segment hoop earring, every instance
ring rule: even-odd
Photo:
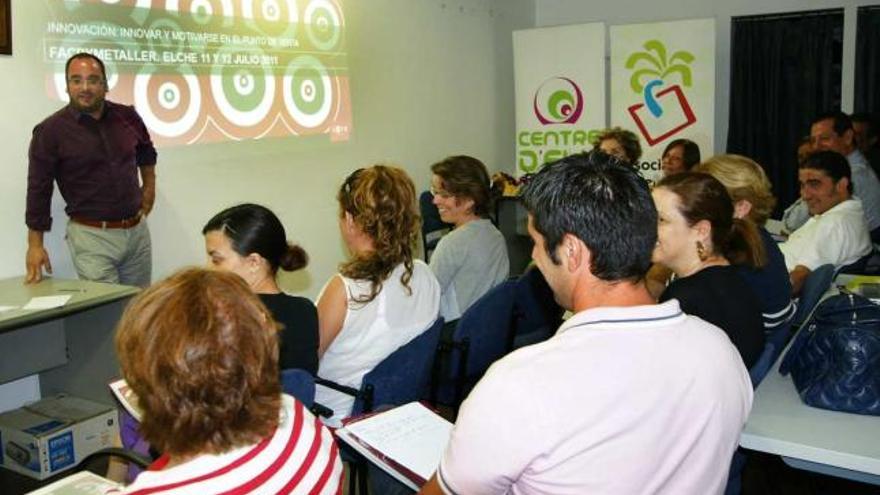
[[[702,243],[701,241],[696,241],[696,248],[699,260],[704,263],[708,258],[709,257],[705,247]]]

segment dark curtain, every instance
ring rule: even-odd
[[[796,150],[801,137],[808,135],[810,122],[818,113],[840,108],[843,23],[843,9],[827,10],[776,15],[733,17],[731,28],[730,103],[727,152],[749,156],[763,166],[773,186],[778,202],[776,216],[798,196]]]
[[[854,108],[856,112],[870,112],[880,110],[880,6],[867,6],[858,8],[856,47]]]

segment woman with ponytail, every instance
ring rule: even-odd
[[[653,261],[668,268],[675,274],[675,278],[660,295],[660,302],[677,298],[684,312],[701,318],[717,326],[726,332],[749,368],[756,362],[763,349],[764,337],[761,307],[757,298],[732,264],[760,267],[766,263],[766,257],[759,232],[753,223],[734,217],[734,205],[725,187],[716,179],[708,174],[690,172],[666,177],[657,184],[652,193],[658,212],[658,241],[653,254]]]
[[[766,264],[760,267],[744,266],[737,267],[741,276],[758,297],[761,304],[765,330],[769,331],[786,323],[793,318],[796,308],[791,298],[792,288],[784,257],[776,242],[764,227],[776,204],[776,200],[771,191],[771,184],[761,166],[747,157],[733,154],[725,154],[712,157],[698,165],[693,170],[711,175],[720,181],[728,191],[734,206],[734,216],[752,222],[757,226],[765,252]]]
[[[337,196],[340,208],[339,226],[342,237],[350,253],[349,259],[341,264],[339,272],[328,281],[317,300],[320,326],[319,377],[358,389],[364,375],[392,352],[426,330],[438,316],[440,293],[439,284],[427,265],[412,256],[419,229],[419,218],[414,185],[405,172],[399,168],[377,165],[352,172],[341,186]],[[333,424],[350,414],[353,403],[352,397],[318,385],[316,401],[332,409],[335,415],[328,422]]]
[[[209,264],[214,268],[234,272],[242,278],[258,296],[280,326],[280,348],[279,364],[281,369],[300,368],[315,374],[318,368],[318,320],[315,305],[308,299],[282,293],[275,279],[279,268],[285,271],[295,271],[305,267],[308,259],[305,251],[300,246],[288,242],[285,230],[277,216],[268,208],[255,204],[241,204],[222,211],[209,220],[203,229]]]

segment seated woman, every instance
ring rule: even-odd
[[[318,323],[316,306],[306,298],[287,295],[281,291],[276,280],[277,270],[294,271],[304,268],[308,262],[306,252],[299,246],[288,242],[284,228],[275,214],[267,208],[256,204],[241,204],[222,211],[207,222],[202,231],[205,238],[205,246],[210,265],[218,269],[230,271],[242,277],[270,311],[274,319],[281,324],[279,365],[282,369],[301,368],[315,374],[318,368]]]
[[[190,269],[178,273],[140,293],[128,306],[116,330],[115,345],[123,376],[138,399],[137,403],[144,413],[140,429],[143,437],[164,454],[146,471],[142,472],[123,493],[191,494],[300,492],[333,494],[341,492],[342,464],[332,435],[298,400],[282,393],[279,379],[277,326],[266,309],[241,278],[233,274],[201,269]]]
[[[477,300],[492,288],[505,280],[509,272],[509,262],[505,238],[488,218],[490,207],[490,180],[485,165],[477,159],[467,156],[452,156],[432,165],[431,191],[442,220],[453,225],[454,229],[440,240],[430,259],[430,267],[440,284],[442,294],[441,299],[440,313],[447,322],[457,319]]]
[[[660,295],[660,303],[675,298],[685,313],[700,317],[725,331],[739,351],[747,368],[751,368],[763,350],[764,336],[760,305],[755,295],[731,263],[756,267],[763,266],[765,256],[760,237],[754,224],[733,217],[734,207],[729,195],[722,184],[710,175],[699,173],[685,173],[663,178],[651,192],[658,211],[658,240],[653,255],[653,261],[670,268],[676,277]]]
[[[737,266],[740,274],[758,297],[761,307],[765,329],[769,330],[785,323],[794,316],[796,308],[791,299],[791,284],[783,255],[774,239],[764,227],[777,201],[771,191],[771,184],[762,168],[754,161],[744,156],[728,154],[715,156],[695,167],[694,171],[708,173],[720,181],[726,188],[734,204],[734,218],[748,220],[758,226],[766,258],[766,265],[758,267]]]
[[[344,385],[359,389],[364,375],[395,350],[426,330],[438,317],[440,286],[426,264],[412,257],[419,227],[414,185],[405,172],[398,168],[378,165],[353,172],[344,182],[337,195],[340,208],[339,224],[342,237],[350,253],[350,258],[340,265],[339,273],[328,281],[318,299],[320,335],[319,356],[319,377]],[[351,413],[353,397],[319,385],[315,401],[334,410],[334,415],[327,424],[336,424]]]
[[[639,162],[642,152],[639,139],[633,132],[619,127],[613,127],[602,131],[594,141],[594,149],[598,149],[609,155],[614,157],[623,162],[632,166],[638,170]]]
[[[668,144],[663,152],[661,160],[661,169],[665,177],[689,171],[701,161],[701,156],[699,146],[693,141],[686,139],[675,139]]]

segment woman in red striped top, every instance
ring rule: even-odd
[[[294,398],[282,394],[279,382],[277,328],[269,313],[240,277],[233,274],[189,268],[147,289],[128,307],[117,329],[116,348],[125,379],[137,396],[144,414],[140,433],[163,455],[122,492],[126,494],[213,494],[294,493],[341,494],[342,465],[331,433]]]

